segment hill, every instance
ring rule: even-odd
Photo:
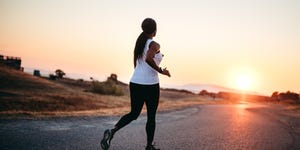
[[[129,105],[129,103],[126,96],[122,97],[113,97],[114,100],[112,100],[112,96],[102,95],[86,92],[86,86],[72,86],[65,83],[68,79],[64,79],[55,81],[49,80],[45,78],[38,77],[16,70],[10,68],[0,64],[0,94],[1,98],[0,105],[0,114],[21,114],[26,115],[43,114],[48,115],[46,114],[54,115],[55,113],[68,112],[80,111],[87,110],[97,110],[113,108],[120,106],[125,106]]]
[[[125,94],[121,96],[103,95],[90,92],[92,81],[81,81],[70,79],[49,80],[48,78],[37,77],[8,67],[0,63],[0,117],[18,116],[16,117],[25,116],[63,116],[86,115],[113,115],[124,114],[130,110],[130,106],[129,89],[127,84],[121,83],[120,85]],[[165,110],[174,109],[196,103],[203,103],[202,99],[197,95],[184,90],[166,89],[161,89],[160,110]]]
[[[179,86],[178,86],[175,88],[181,89],[185,89],[191,91],[195,93],[199,93],[201,90],[205,90],[211,92],[217,93],[222,91],[231,92],[236,92],[237,90],[230,88],[225,87],[217,85],[209,84],[187,84]]]

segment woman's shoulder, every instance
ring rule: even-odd
[[[149,46],[150,47],[152,47],[158,50],[160,48],[160,44],[153,40],[152,40]]]

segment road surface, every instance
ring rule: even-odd
[[[299,123],[299,118],[292,118],[280,115],[275,112],[281,111],[280,107],[271,107],[267,105],[244,103],[243,104],[227,105],[204,105],[196,106],[176,111],[160,113],[157,114],[157,125],[155,139],[155,145],[163,150],[238,150],[242,149],[257,150],[273,150],[300,149],[300,137],[297,131]],[[93,150],[100,149],[100,140],[105,129],[112,127],[120,117],[71,117],[66,118],[57,118],[34,120],[0,120],[0,150],[12,150],[16,149],[25,150],[39,150],[43,149],[50,150]],[[119,131],[115,136],[112,142],[110,150],[140,150],[144,149],[146,141],[145,127],[146,115],[141,115],[138,119]]]

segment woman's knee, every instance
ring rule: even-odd
[[[131,112],[128,114],[131,120],[136,120],[138,117],[140,113],[136,112]]]

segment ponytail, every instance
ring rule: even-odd
[[[142,32],[137,39],[136,42],[134,50],[134,56],[135,60],[142,57],[143,56],[144,48],[148,38],[146,34],[143,32]]]

